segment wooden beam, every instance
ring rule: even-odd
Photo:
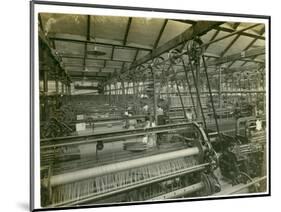
[[[243,51],[247,51],[250,47],[251,48],[254,43],[258,40],[258,38],[254,38],[243,50]],[[232,61],[228,66],[227,68],[229,68],[237,61]],[[246,62],[241,65],[242,66],[243,66],[248,62]]]
[[[101,77],[107,77],[108,75],[107,73],[91,72],[85,72],[84,76],[87,77],[98,77],[96,76]],[[79,77],[79,76],[83,77],[82,74],[84,72],[80,71],[70,71],[68,72],[70,76],[74,76]]]
[[[123,46],[126,46],[128,36],[131,24],[132,20],[132,17],[129,17],[128,22],[125,33],[123,41]]]
[[[254,38],[244,49],[244,51],[245,51],[251,48],[254,44],[255,43],[257,42],[258,38]],[[265,27],[264,27],[260,30],[259,34],[262,35],[265,31]],[[242,64],[240,65],[243,66],[248,63],[246,62],[248,61],[246,61]],[[234,63],[235,61],[228,66],[231,67]],[[252,58],[254,59],[257,57]]]
[[[164,53],[167,52],[173,48],[188,40],[190,40],[197,36],[200,36],[206,33],[210,30],[219,25],[223,23],[221,22],[216,22],[202,21],[198,21],[195,25],[189,28],[181,34],[175,37],[167,42],[163,45],[154,50],[149,54],[135,61],[130,68],[134,68],[154,58],[159,56]]]
[[[257,35],[252,33],[244,32],[239,33],[244,36],[251,37],[251,38],[255,38],[263,40],[265,40],[265,37],[261,35]],[[217,26],[216,29],[220,31],[232,33],[236,31],[236,29],[230,29],[226,27],[219,25],[221,26]],[[178,20],[174,19],[174,21],[177,21],[188,24],[192,24],[196,23],[196,21],[188,20]]]
[[[209,45],[214,43],[225,39],[229,37],[231,37],[235,35],[240,34],[245,31],[256,27],[257,26],[261,25],[259,24],[254,24],[252,25],[239,30],[233,32],[221,37],[216,39],[212,41],[206,42],[208,43],[203,43],[202,46],[204,46]]]
[[[245,62],[240,65],[242,68],[244,66],[249,62],[262,63],[263,64],[266,62],[264,60],[256,59],[257,56],[253,56],[252,58],[248,58],[243,60]]]
[[[202,21],[198,21],[198,22],[189,28],[179,35],[175,37],[156,49],[155,49],[149,54],[148,54],[132,63],[130,67],[125,70],[124,70],[120,73],[122,74],[152,59],[157,57],[166,52],[167,52],[173,48],[174,48],[183,43],[196,37],[196,36],[200,36],[207,33],[210,30],[219,25],[223,23],[224,22],[218,22]],[[108,80],[111,81],[111,79]]]
[[[236,30],[240,24],[240,22],[236,22],[232,23],[233,22],[227,22],[227,26],[228,25],[234,30]]]
[[[265,53],[265,47],[259,47],[261,48],[257,48],[245,51],[231,55],[219,58],[219,59],[212,61],[210,61],[206,64],[209,66],[213,66],[218,65],[229,62],[251,57],[258,55],[266,54]]]
[[[107,76],[96,76],[86,75],[88,76],[84,76],[84,77],[97,79],[98,80],[99,79],[103,80],[107,79]],[[71,76],[72,80],[83,79],[82,75],[78,75],[72,74]]]
[[[233,25],[233,29],[236,30],[241,23],[239,22],[235,22]]]
[[[80,90],[98,90],[98,86],[94,86],[90,85],[86,86],[87,85],[74,85],[74,88]]]
[[[168,19],[165,19],[163,24],[158,35],[156,40],[153,46],[153,49],[156,49],[158,45],[164,31],[168,22]]]
[[[73,67],[77,67],[84,68],[84,65],[82,64],[69,63],[65,63],[65,68]],[[94,67],[97,68],[103,68],[103,65],[100,66],[96,65],[90,65],[86,67],[92,68]]]
[[[255,38],[263,40],[265,40],[265,37],[261,35],[258,35],[250,33],[244,31],[244,32],[239,33],[243,36],[252,37],[250,38]],[[222,31],[232,33],[236,31],[236,30],[231,29],[224,27],[219,26],[218,28],[217,26],[217,29]]]
[[[87,41],[86,39],[81,38],[77,38],[71,37],[70,39],[69,35],[65,34],[57,34],[51,33],[53,34],[49,34],[48,37],[50,40],[54,40],[67,42],[80,43],[88,43],[100,45],[109,46],[119,47],[131,49],[138,49],[146,51],[152,51],[152,48],[143,47],[135,46],[131,46],[125,45],[125,46],[121,44],[114,44],[103,42],[95,41],[91,40]]]
[[[209,42],[214,40],[218,35],[220,31],[221,30],[216,30],[216,31],[213,35],[209,41]],[[205,48],[205,52],[207,50],[210,45],[206,45]]]
[[[109,61],[124,62],[132,62],[134,61],[129,61],[128,59],[128,61],[113,59],[96,58],[92,58],[88,57],[87,60],[105,60]],[[77,59],[83,59],[83,56],[81,55],[71,55],[65,54],[60,56],[62,57],[60,58],[64,58]]]
[[[226,48],[222,51],[221,56],[222,58],[227,52],[233,45],[241,35],[239,34],[237,34],[233,40],[228,44]]]

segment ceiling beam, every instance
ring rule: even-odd
[[[106,76],[99,76],[85,75],[84,77],[90,78],[101,79],[105,79],[108,77]],[[71,77],[71,79],[83,79],[82,75],[80,75],[72,74]]]
[[[82,67],[84,67],[83,64],[71,63],[63,63],[65,64],[65,68],[76,67],[84,68]],[[104,65],[99,65],[101,66],[97,65],[89,65],[86,67],[93,68],[104,68]]]
[[[243,59],[248,58],[259,55],[265,54],[265,47],[258,47],[260,48],[250,49],[252,50],[243,51],[240,53],[238,53],[231,55],[219,58],[218,59],[213,61],[210,61],[206,64],[209,66],[213,66],[223,64],[229,62]]]
[[[131,23],[132,21],[132,17],[129,17],[126,29],[123,41],[123,46],[126,46],[127,41],[129,32],[130,30]]]
[[[249,49],[257,42],[258,38],[254,38],[243,50],[243,51],[247,51]],[[264,27],[260,30],[259,34],[262,35],[265,31],[265,27]],[[228,68],[230,68],[235,62],[234,60],[233,62],[229,64]],[[243,66],[248,62],[246,60],[245,62],[240,65]],[[255,56],[253,59],[254,59],[257,57]]]
[[[236,22],[232,23],[233,22],[227,22],[228,25],[234,30],[236,30],[240,24],[240,22]]]
[[[210,42],[214,40],[218,35],[220,31],[221,30],[216,30],[216,31],[213,35],[208,42]],[[209,44],[205,46],[205,52],[207,50],[210,45]]]
[[[234,38],[226,47],[222,52],[220,56],[223,57],[227,52],[234,44],[238,39],[241,35],[239,34],[237,34]]]
[[[109,61],[124,62],[134,62],[132,61],[127,61],[115,59],[98,58],[92,58],[88,57],[87,60],[105,60]],[[64,55],[60,55],[62,59],[63,58],[78,59],[83,59],[83,56],[81,55],[72,55],[62,54]]]
[[[243,36],[252,37],[250,38],[255,38],[263,40],[265,40],[265,37],[261,35],[258,35],[250,33],[244,31],[244,32],[239,33]],[[224,27],[219,26],[219,27],[216,28],[222,31],[231,33],[237,31],[235,30]]]
[[[156,49],[158,45],[164,31],[168,22],[168,19],[165,19],[163,24],[157,37],[155,42],[153,46],[153,49]]]
[[[206,33],[210,30],[219,25],[223,23],[221,22],[198,21],[195,25],[189,28],[185,31],[179,35],[175,37],[156,49],[155,48],[152,52],[137,60],[132,64],[131,68],[137,67],[137,66],[142,64],[152,59],[157,57],[166,52],[186,41],[189,40],[193,39],[194,37],[202,35]]]
[[[265,37],[261,35],[257,35],[252,33],[249,33],[244,31],[244,32],[239,33],[241,34],[241,35],[253,38],[262,39],[260,40],[265,40]],[[216,27],[216,29],[221,31],[226,32],[232,33],[236,31],[236,29],[230,29],[221,25],[220,25]],[[188,24],[192,24],[196,23],[196,21],[188,20],[180,20],[174,19],[174,21],[177,21]]]
[[[256,59],[256,56],[252,57],[254,58],[246,58],[241,61],[250,62],[260,63],[264,64],[266,62],[264,60],[260,59]]]
[[[99,87],[98,86],[86,85],[74,85],[74,88],[78,90],[98,90]]]
[[[253,57],[242,60],[245,62],[240,65],[241,67],[245,66],[248,62],[254,62],[261,63],[265,63],[265,61],[264,60],[256,59],[258,55],[257,56],[253,56]]]
[[[145,47],[133,46],[129,45],[131,46],[125,45],[125,46],[121,44],[113,44],[104,42],[94,41],[91,40],[87,41],[86,39],[80,38],[67,38],[67,35],[62,35],[56,34],[58,35],[51,33],[53,34],[49,34],[48,36],[50,40],[65,41],[65,42],[82,43],[87,43],[101,45],[114,47],[118,47],[132,49],[138,49],[146,51],[152,51],[152,48]]]
[[[241,23],[239,22],[235,22],[233,25],[233,29],[236,30]]]
[[[215,40],[218,35],[220,31],[221,30],[216,30],[212,37],[209,39],[208,43],[214,40],[214,38]],[[205,47],[204,51],[206,52],[210,45],[211,44],[207,44]],[[212,57],[207,57],[207,62],[210,58]]]
[[[106,73],[92,72],[88,71],[87,73],[86,71],[84,76],[87,77],[107,77],[108,75],[108,73]],[[83,77],[82,75],[82,71],[70,71],[68,72],[70,76],[74,76],[79,77],[79,76]]]
[[[196,37],[196,36],[200,36],[206,33],[210,30],[219,25],[223,23],[224,22],[217,22],[203,21],[199,21],[197,22],[182,33],[179,35],[173,38],[161,46],[155,49],[149,54],[148,54],[141,58],[133,62],[130,67],[125,70],[126,69],[120,69],[123,71],[119,74],[123,74],[132,69],[135,68],[140,65],[147,62],[152,59],[157,57],[166,52],[167,52],[173,48],[174,48],[183,43]],[[114,77],[115,75],[111,76]],[[111,80],[110,78],[109,81]]]

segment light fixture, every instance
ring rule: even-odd
[[[91,50],[87,51],[87,54],[95,56],[101,56],[106,55],[106,52],[102,51],[100,51],[96,45],[95,39],[93,44],[94,46],[94,50]]]

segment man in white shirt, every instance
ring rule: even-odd
[[[186,112],[186,116],[188,120],[189,121],[193,121],[193,116],[192,112],[190,108],[188,108]]]

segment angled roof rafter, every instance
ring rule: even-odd
[[[127,41],[129,33],[131,26],[132,21],[132,17],[129,17],[126,29],[124,36],[123,42],[123,46],[126,46]]]
[[[227,52],[234,44],[238,39],[241,35],[242,34],[237,34],[234,38],[226,47],[222,52],[221,55],[222,58]]]
[[[159,42],[161,39],[163,33],[165,29],[168,22],[168,19],[165,19],[163,24],[157,37],[153,46],[153,49],[156,49],[158,46]]]

